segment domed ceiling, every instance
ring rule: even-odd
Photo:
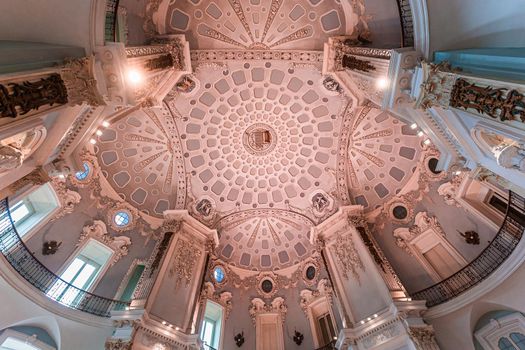
[[[191,43],[193,73],[185,78],[192,83],[183,88],[177,85],[165,99],[163,108],[145,108],[113,121],[100,137],[95,149],[102,172],[110,185],[121,198],[148,215],[161,219],[166,209],[187,209],[191,215],[204,224],[219,231],[220,241],[216,251],[218,257],[231,265],[252,270],[277,270],[297,264],[311,254],[313,249],[309,235],[310,228],[332,215],[341,205],[362,204],[368,212],[380,206],[399,192],[409,182],[421,155],[421,140],[410,127],[372,104],[357,106],[352,98],[344,94],[334,81],[321,73],[321,54],[307,50],[321,50],[328,37],[354,31],[344,26],[354,22],[347,18],[338,0],[308,0],[297,2],[246,0],[241,3],[237,0],[190,1],[174,1],[169,5],[166,25],[174,32],[183,32]],[[228,49],[229,55],[199,49]],[[280,50],[278,55],[267,54],[273,48]],[[262,48],[266,54],[256,54]]]
[[[198,0],[174,1],[169,7],[166,19],[166,27],[169,31],[185,33],[193,49],[231,48],[242,49],[299,49],[310,50],[319,49],[327,40],[329,36],[345,34],[346,30],[345,15],[339,0],[311,0],[296,2],[280,0],[216,0],[212,1]]]

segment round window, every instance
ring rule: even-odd
[[[114,222],[117,226],[122,227],[123,227],[129,224],[130,220],[130,216],[127,212],[123,211],[120,211],[116,213],[114,217]]]
[[[438,173],[439,175],[442,171],[437,170],[438,161],[439,161],[438,159],[433,157],[428,160],[428,166],[431,172],[437,175]]]
[[[213,273],[213,277],[217,283],[221,283],[224,281],[225,277],[225,273],[222,267],[218,266],[214,269]]]
[[[312,280],[314,279],[316,274],[316,270],[314,266],[310,266],[306,269],[306,273],[305,274],[307,279],[311,281]]]
[[[89,176],[90,170],[89,166],[85,161],[83,164],[83,170],[76,172],[75,175],[76,179],[80,181],[84,180]]]
[[[264,293],[271,293],[273,289],[273,284],[271,280],[267,279],[263,281],[261,285],[261,288]]]
[[[393,207],[393,215],[396,219],[401,220],[405,219],[408,215],[408,211],[406,207],[400,205]]]

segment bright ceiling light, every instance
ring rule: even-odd
[[[383,78],[379,78],[376,83],[378,89],[384,89],[388,87],[389,82],[387,78],[381,77]]]
[[[101,136],[103,134],[101,130],[96,130],[96,132],[95,132],[97,136]]]
[[[422,137],[424,135],[423,131],[420,131],[416,134],[420,137]]]
[[[95,145],[97,141],[96,140],[92,138],[92,139],[89,140],[90,143],[94,145],[94,143]]]
[[[143,80],[143,75],[139,70],[135,69],[129,69],[127,73],[127,79],[129,83],[133,85],[137,85],[141,83]]]
[[[102,124],[103,127],[108,128],[110,125],[111,124],[107,121],[103,121]]]
[[[424,142],[425,145],[430,145],[431,141],[430,139],[426,139]]]
[[[415,129],[417,129],[418,125],[416,123],[412,123],[414,124],[411,124],[410,128],[414,130]]]

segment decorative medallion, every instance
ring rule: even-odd
[[[262,123],[257,123],[247,128],[243,135],[243,144],[246,149],[250,154],[254,155],[263,156],[269,154],[275,147],[277,143],[277,135],[273,128],[266,124]]]

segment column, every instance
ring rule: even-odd
[[[211,230],[193,218],[184,210],[174,210],[164,212],[165,224],[170,223],[178,228],[171,239],[164,259],[158,270],[157,277],[146,302],[140,324],[135,327],[132,350],[144,350],[153,348],[159,344],[165,346],[178,346],[190,349],[200,349],[197,320],[199,299],[209,252],[218,242],[217,230]]]
[[[400,301],[399,307],[394,303],[389,290],[378,268],[377,264],[358,231],[355,224],[361,221],[363,210],[362,206],[347,206],[339,209],[337,213],[327,220],[313,229],[313,238],[321,241],[323,245],[323,253],[340,305],[344,328],[340,331],[336,345],[337,349],[373,349],[377,348],[408,349],[419,349],[411,338],[406,321],[408,313],[399,311],[401,306],[406,309],[425,309],[424,304],[407,306],[405,302],[411,302],[407,297],[404,302]],[[424,325],[420,317],[415,317]]]
[[[362,47],[364,43],[358,40],[347,37],[332,37],[325,45],[324,49],[323,70],[323,75],[330,75],[330,77],[326,78],[324,84],[328,90],[332,89],[335,91],[342,89],[356,99],[358,105],[363,103],[367,100],[371,100],[378,105],[382,104],[384,90],[387,84],[388,73],[391,55],[391,50],[366,47]]]

